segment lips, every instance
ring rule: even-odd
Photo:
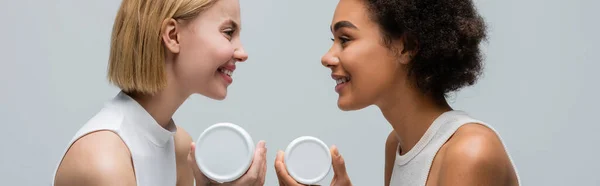
[[[217,72],[219,72],[225,81],[229,84],[233,82],[232,75],[236,67],[234,64],[229,63],[227,64],[222,66],[217,69]]]
[[[223,68],[219,68],[218,70],[219,72],[224,74],[230,77],[232,76],[233,71]]]
[[[348,78],[342,78],[340,79],[335,80],[337,85],[348,82],[349,81],[351,80]]]
[[[343,90],[346,85],[351,81],[351,77],[350,76],[340,75],[332,74],[332,78],[336,81],[335,91],[339,93]]]
[[[333,74],[332,77],[336,82],[337,85],[349,82],[351,79],[351,77],[349,76],[341,75],[337,75]]]

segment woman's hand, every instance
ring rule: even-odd
[[[254,155],[252,163],[249,169],[243,176],[232,182],[224,183],[220,184],[207,178],[200,170],[196,162],[195,155],[195,145],[193,142],[191,145],[191,150],[188,156],[188,162],[192,169],[196,180],[196,185],[199,186],[223,185],[226,186],[263,186],[265,181],[266,169],[266,149],[264,141],[260,141],[257,145]]]
[[[332,163],[334,174],[333,179],[330,186],[350,186],[352,185],[348,175],[346,171],[344,159],[340,154],[336,146],[332,146],[330,150],[332,157]],[[296,181],[289,175],[285,166],[284,159],[284,152],[279,151],[276,158],[275,163],[275,167],[280,186],[304,186]]]

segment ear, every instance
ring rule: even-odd
[[[171,18],[164,20],[161,29],[161,35],[163,42],[166,47],[166,49],[172,53],[179,53],[180,49],[179,37],[179,33],[180,29],[178,24],[176,20]]]
[[[400,53],[399,58],[400,63],[404,65],[407,65],[412,62],[417,52],[417,50],[415,49],[411,50],[404,50],[401,52]]]
[[[401,39],[397,40],[396,46],[400,46],[400,54],[399,52],[400,63],[406,65],[410,63],[414,58],[418,51],[419,46],[417,40],[409,34],[404,34]]]

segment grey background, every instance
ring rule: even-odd
[[[486,62],[485,75],[477,85],[454,94],[450,102],[457,109],[462,109],[491,124],[501,133],[516,163],[524,185],[600,185],[597,167],[600,167],[598,144],[600,127],[597,119],[599,99],[598,50],[600,27],[598,20],[599,1],[587,0],[505,0],[501,1],[479,0],[477,4],[490,27],[490,41],[485,44]],[[277,185],[273,166],[276,150],[285,148],[290,141],[301,135],[312,135],[320,138],[328,144],[338,145],[347,162],[347,168],[354,184],[360,186],[383,185],[383,161],[384,141],[391,128],[377,108],[371,107],[359,111],[343,112],[336,108],[336,94],[333,90],[334,82],[329,76],[330,71],[320,65],[320,57],[331,46],[329,26],[337,0],[321,1],[241,0],[243,26],[242,39],[250,56],[248,62],[240,65],[226,100],[220,102],[193,95],[175,115],[176,122],[187,130],[194,139],[210,124],[223,121],[234,122],[246,128],[256,140],[263,139],[267,141],[268,159],[267,185]],[[67,144],[78,128],[97,112],[105,101],[112,98],[119,91],[106,82],[106,72],[110,32],[120,0],[87,1],[67,0],[26,0],[12,1],[2,0],[0,4],[0,16],[2,20],[0,50],[0,115],[2,126],[0,133],[0,185],[48,185],[53,171]],[[331,174],[322,184],[329,184]]]

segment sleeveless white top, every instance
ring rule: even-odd
[[[136,182],[138,186],[173,186],[177,183],[175,150],[174,145],[174,135],[176,131],[176,127],[172,121],[168,130],[160,126],[146,110],[133,99],[121,91],[113,100],[106,103],[103,109],[87,122],[75,135],[64,152],[63,156],[73,143],[80,138],[90,133],[102,130],[111,131],[118,135],[123,141],[130,151],[136,178]],[[52,178],[52,185],[54,185],[54,180],[58,166],[57,165]]]
[[[425,186],[434,157],[438,151],[456,131],[460,127],[465,124],[474,123],[483,125],[489,128],[498,134],[495,130],[488,125],[478,120],[472,118],[463,111],[448,111],[439,116],[428,129],[423,136],[412,149],[402,156],[397,152],[394,166],[390,182],[390,186]],[[509,154],[509,158],[514,169],[517,171],[513,161]],[[519,178],[517,173],[517,179],[520,184]]]

